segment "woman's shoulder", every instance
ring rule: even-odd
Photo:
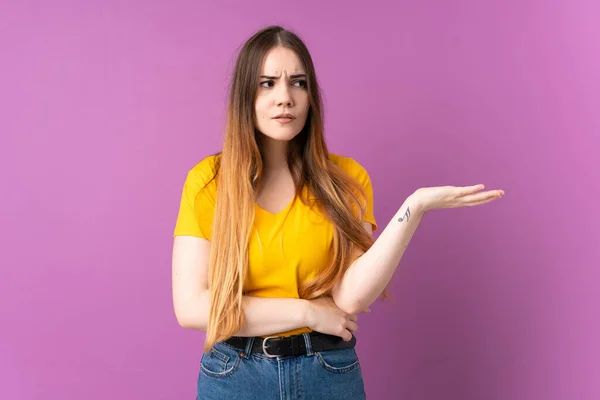
[[[214,154],[205,157],[198,162],[190,169],[188,171],[186,180],[188,185],[196,190],[199,190],[205,187],[211,191],[216,191],[216,182],[215,175],[217,171],[217,165],[219,154]]]
[[[367,173],[366,172],[365,168],[357,161],[354,158],[337,154],[329,153],[329,159],[336,165],[352,176],[360,176]]]
[[[214,154],[205,157],[198,162],[188,171],[190,175],[192,175],[203,180],[209,180],[215,175],[216,171],[216,167],[217,161],[219,154]]]

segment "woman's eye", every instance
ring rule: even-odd
[[[265,81],[260,83],[260,87],[261,86],[264,88],[270,88],[274,82],[272,80],[270,81]],[[299,80],[294,82],[294,85],[301,84],[298,86],[295,87],[300,87],[305,88],[306,86],[306,80]]]

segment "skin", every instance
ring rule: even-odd
[[[286,153],[288,142],[300,133],[305,124],[310,106],[308,94],[306,87],[305,72],[300,60],[292,50],[282,47],[277,47],[270,50],[267,54],[262,67],[258,91],[255,102],[256,127],[261,134],[260,138],[261,144],[265,150],[263,162],[267,173],[280,172],[287,170]],[[291,113],[296,117],[290,124],[283,124],[272,118],[281,113]]]
[[[356,261],[334,289],[332,298],[321,299],[308,302],[307,320],[313,329],[322,331],[339,330],[337,334],[349,341],[350,333],[357,330],[357,312],[370,312],[368,308],[388,283],[424,214],[428,211],[435,209],[482,205],[500,198],[505,194],[502,190],[481,191],[485,186],[480,184],[466,187],[445,186],[420,188],[410,196],[370,250]],[[283,47],[277,47],[268,52],[262,65],[255,105],[256,127],[260,134],[260,142],[264,149],[264,172],[257,189],[257,202],[261,208],[276,214],[289,203],[296,194],[286,160],[288,142],[300,133],[305,124],[310,106],[306,87],[305,72],[299,58],[293,51]],[[272,118],[281,113],[291,113],[296,117],[290,124],[282,124]],[[371,225],[365,221],[364,228],[371,235]],[[335,326],[324,326],[335,319]]]
[[[372,247],[354,262],[334,291],[333,296],[310,301],[290,298],[260,298],[244,296],[243,303],[246,320],[237,336],[259,336],[301,328],[307,326],[314,330],[339,336],[350,341],[352,333],[358,329],[356,314],[362,310],[369,312],[368,308],[381,293],[390,280],[424,214],[432,209],[482,205],[500,198],[505,194],[501,189],[482,192],[483,184],[467,187],[444,186],[419,189],[407,198],[389,224],[385,226]],[[260,139],[265,149],[263,182],[258,198],[259,206],[271,211],[277,211],[285,207],[294,195],[293,184],[285,159],[288,142],[300,132],[306,121],[309,108],[308,95],[300,80],[291,76],[304,73],[296,54],[284,48],[274,48],[266,57],[260,75],[274,76],[280,79],[257,78],[258,91],[255,106],[257,129],[261,132]],[[188,236],[179,236],[174,239],[173,258],[173,292],[175,313],[181,326],[194,329],[207,330],[210,305],[207,268],[210,243],[205,239]],[[296,116],[294,123],[283,125],[270,119],[281,112],[290,112]],[[371,224],[365,221],[364,226],[367,233],[371,236]]]
[[[286,159],[288,142],[301,132],[306,123],[310,106],[308,92],[306,85],[306,73],[298,56],[290,49],[279,46],[268,51],[262,66],[255,103],[256,128],[260,133],[260,143],[264,150],[263,162],[264,166],[263,175],[257,189],[257,202],[260,207],[272,213],[277,213],[288,205],[295,195],[295,189]],[[351,333],[358,329],[356,313],[347,314],[338,308],[330,297],[307,301],[307,325],[320,332],[334,332],[347,340],[351,340]],[[272,118],[282,113],[291,113],[295,118],[291,123],[283,124]],[[368,308],[363,312],[370,312]]]

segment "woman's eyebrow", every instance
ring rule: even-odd
[[[300,78],[304,78],[307,76],[304,74],[296,74],[290,76],[290,79]],[[279,79],[279,77],[263,75],[261,75],[260,78],[271,79],[275,80]]]

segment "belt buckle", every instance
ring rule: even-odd
[[[282,336],[269,336],[263,339],[262,347],[263,351],[263,352],[266,356],[270,358],[274,358],[278,356],[277,355],[273,355],[268,353],[267,348],[267,344],[268,340],[273,339],[278,339],[285,338]]]

